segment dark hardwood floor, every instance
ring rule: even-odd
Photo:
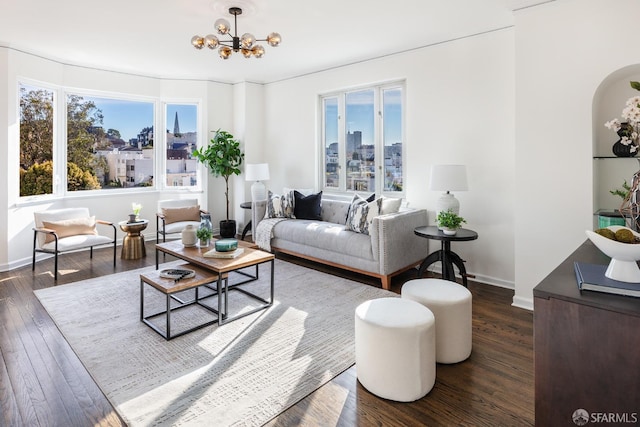
[[[439,425],[501,426],[534,425],[533,313],[511,306],[513,291],[470,282],[469,288],[473,295],[473,351],[469,360],[453,365],[438,364],[436,384],[429,394],[416,402],[400,403],[381,399],[367,392],[357,381],[355,366],[349,369],[266,425],[273,426],[380,426]],[[102,393],[34,295],[33,290],[53,286],[53,259],[37,262],[35,272],[28,266],[0,274],[0,426],[119,426],[124,424]],[[118,259],[116,268],[112,264],[112,251],[105,249],[95,250],[91,261],[88,252],[65,254],[59,258],[60,269],[58,285],[150,265],[155,262],[153,243],[147,243],[147,258],[131,261]],[[392,286],[397,293],[405,281],[414,278],[414,270],[394,278]],[[381,286],[378,282],[368,277],[342,271],[340,275],[362,282]],[[327,267],[283,256],[282,259],[326,271]]]

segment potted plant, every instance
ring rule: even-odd
[[[208,145],[199,149],[194,150],[192,154],[196,159],[204,164],[211,172],[216,177],[222,176],[225,181],[226,213],[226,220],[220,220],[220,234],[224,239],[236,236],[236,221],[230,219],[229,210],[229,177],[233,175],[239,175],[241,172],[240,166],[244,158],[244,154],[240,148],[240,143],[234,139],[233,135],[225,131],[218,129]]]
[[[212,230],[208,229],[210,228],[200,227],[202,228],[198,228],[196,232],[196,236],[199,240],[201,248],[202,247],[210,246],[209,245],[210,241],[213,235]]]
[[[462,224],[467,222],[466,220],[449,209],[450,210],[444,211],[440,211],[437,216],[437,223],[439,227],[441,227],[443,232],[448,235],[456,235],[457,229],[461,228]]]

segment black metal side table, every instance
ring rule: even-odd
[[[467,288],[467,275],[463,260],[455,253],[451,251],[451,241],[468,241],[477,239],[478,235],[475,231],[462,228],[457,230],[456,235],[447,235],[440,230],[435,226],[423,226],[415,228],[414,233],[421,237],[441,241],[441,249],[428,255],[419,267],[418,277],[421,277],[429,266],[434,263],[440,261],[442,262],[442,278],[446,280],[455,281],[455,274],[453,266],[457,266],[463,281],[463,285]]]
[[[241,240],[244,240],[247,233],[251,228],[252,226],[252,222],[250,219],[247,224],[246,224],[244,228],[241,236]],[[244,202],[239,205],[243,209],[247,209],[251,210],[252,208],[252,202]]]

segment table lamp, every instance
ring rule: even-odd
[[[464,191],[468,190],[466,169],[466,165],[432,165],[430,179],[430,190],[439,191],[445,191],[437,201],[436,206],[436,216],[441,211],[446,211],[450,210],[456,214],[459,214],[460,204],[459,202],[450,191]]]
[[[246,181],[255,181],[251,187],[251,191],[252,201],[265,200],[267,199],[266,186],[260,181],[269,180],[269,168],[267,163],[261,163],[259,164],[246,164],[245,171],[245,177]]]

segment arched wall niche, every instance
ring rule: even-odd
[[[611,210],[618,209],[622,202],[622,198],[610,194],[610,190],[621,188],[625,180],[630,184],[634,173],[640,170],[640,152],[635,158],[615,158],[612,151],[612,146],[618,139],[617,134],[603,126],[605,122],[615,118],[621,119],[621,114],[627,100],[633,96],[640,95],[640,91],[637,91],[630,86],[630,81],[640,81],[640,64],[633,64],[614,71],[605,78],[595,91],[592,108],[592,128],[593,170],[593,208],[595,213],[600,209]]]

